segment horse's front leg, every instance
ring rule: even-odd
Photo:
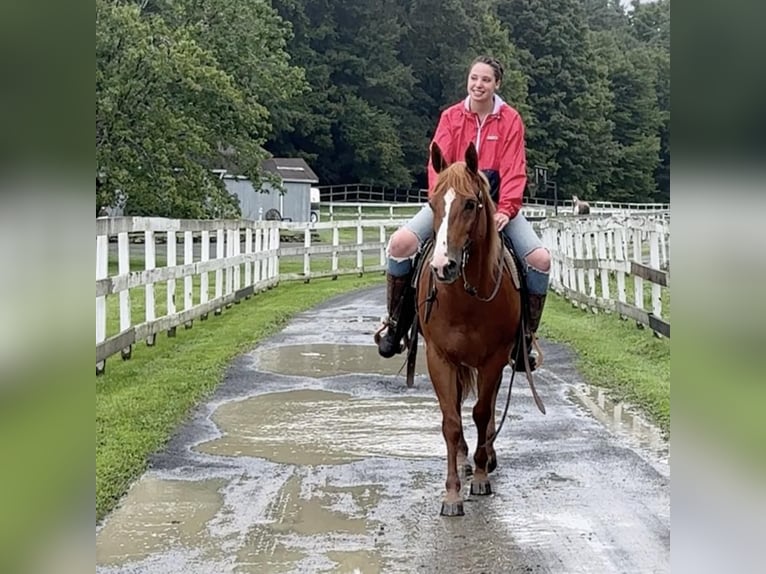
[[[484,444],[494,435],[494,415],[496,399],[502,375],[503,364],[499,365],[489,365],[479,371],[478,390],[478,398],[473,410],[473,418],[477,428],[477,445],[474,457],[476,467],[471,485],[471,495],[487,495],[492,493],[488,475],[496,466],[496,456],[493,446]]]
[[[444,516],[464,516],[463,499],[460,493],[461,484],[457,468],[457,460],[462,429],[460,413],[460,394],[457,387],[457,379],[456,370],[436,353],[431,347],[427,347],[428,367],[431,380],[439,402],[442,413],[442,431],[447,449],[447,476],[445,484],[446,491],[442,504],[440,514]]]
[[[466,440],[465,441],[462,419],[462,409],[464,397],[462,386],[458,384],[458,410],[460,435],[459,436],[457,454],[457,467],[459,472],[464,479],[472,477],[473,469],[468,457],[469,450]]]
[[[497,382],[491,404],[490,413],[490,420],[487,429],[487,438],[491,437],[495,434],[496,428],[496,408],[497,398],[502,382],[502,370]],[[486,446],[488,459],[487,464],[487,472],[491,473],[497,468],[497,458],[493,443]]]

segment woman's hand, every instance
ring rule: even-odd
[[[508,224],[509,218],[506,214],[497,212],[494,216],[494,218],[497,230],[500,231]]]

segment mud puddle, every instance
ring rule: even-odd
[[[622,403],[613,401],[609,398],[605,389],[588,385],[573,388],[570,392],[570,398],[583,407],[617,436],[621,437],[631,444],[649,452],[663,465],[667,465],[669,461],[669,445],[661,430],[638,414],[632,411]]]
[[[204,547],[206,525],[221,509],[224,500],[218,490],[226,484],[223,479],[194,481],[174,480],[164,480],[150,476],[146,476],[135,484],[104,526],[96,535],[96,564],[117,564],[144,559],[155,553],[165,551],[177,546],[196,548]]]
[[[210,417],[222,433],[220,437],[201,443],[194,448],[198,452],[214,455],[259,457],[281,464],[308,465],[337,465],[377,456],[409,458],[427,458],[446,454],[441,431],[441,413],[435,399],[423,397],[355,398],[348,394],[319,390],[297,390],[265,394],[223,404]]]
[[[401,371],[405,360],[404,354],[395,358],[385,359],[378,354],[377,347],[369,345],[304,344],[260,349],[255,355],[258,367],[261,370],[292,376],[301,376],[318,378],[356,373],[369,374],[396,375]],[[418,352],[416,372],[422,374],[428,373],[425,361],[425,350],[421,347]]]

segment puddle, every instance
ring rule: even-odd
[[[383,565],[379,556],[370,552],[363,551],[351,552],[345,552],[333,551],[327,553],[327,557],[336,562],[331,572],[342,574],[378,574],[383,572]]]
[[[96,536],[96,564],[112,565],[141,560],[155,553],[181,546],[188,548],[200,548],[206,539],[206,525],[222,508],[223,498],[219,491],[226,482],[222,480],[184,481],[178,480],[163,480],[146,475],[136,483]]]
[[[295,572],[298,563],[306,558],[307,554],[295,549],[286,546],[274,538],[266,527],[258,526],[248,536],[245,545],[237,554],[237,564],[234,572],[241,574],[260,574],[264,573],[277,574]]]
[[[301,477],[292,477],[287,482],[278,496],[277,504],[281,507],[279,521],[271,526],[273,531],[286,534],[293,533],[305,536],[311,536],[333,532],[349,534],[365,534],[368,530],[368,523],[363,512],[356,517],[334,510],[329,506],[330,500],[323,496],[312,496],[308,498],[301,498]]]
[[[369,345],[306,344],[304,345],[282,346],[259,350],[256,355],[259,369],[284,375],[313,377],[317,378],[356,373],[395,375],[399,373],[405,361],[404,355],[399,355],[395,358],[385,359],[378,354],[377,347]],[[421,346],[418,351],[416,374],[426,374],[425,349]]]
[[[339,549],[333,540],[348,540],[367,546],[370,540],[385,529],[379,522],[367,518],[381,502],[381,486],[375,485],[338,486],[308,481],[305,475],[290,475],[277,492],[253,495],[270,497],[263,515],[242,523],[240,531],[218,533],[210,524],[232,510],[224,507],[225,479],[195,481],[167,480],[147,475],[135,485],[98,533],[96,539],[96,565],[117,567],[147,559],[177,561],[178,571],[184,570],[181,553],[190,553],[196,566],[207,565],[214,571],[228,563],[238,573],[270,573],[304,571],[306,564],[334,564],[332,572],[382,572],[381,557],[370,550]],[[230,545],[241,539],[241,545],[232,553]],[[247,514],[245,508],[238,513]]]
[[[626,439],[632,444],[649,451],[663,464],[667,464],[669,457],[669,446],[659,428],[645,420],[641,416],[626,409],[622,403],[612,401],[607,395],[607,391],[601,388],[589,385],[573,388],[569,395],[578,403],[583,406],[615,434]]]
[[[213,455],[258,457],[282,464],[307,465],[334,465],[352,462],[372,456],[411,458],[426,458],[444,456],[446,451],[441,431],[441,413],[436,399],[423,397],[353,398],[349,394],[317,390],[298,390],[261,395],[221,405],[211,417],[223,435],[194,447],[199,452]]]

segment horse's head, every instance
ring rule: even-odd
[[[446,283],[453,283],[460,274],[466,262],[468,253],[472,243],[488,240],[494,242],[498,240],[493,225],[494,206],[489,195],[489,185],[487,179],[478,169],[478,155],[473,143],[469,144],[463,161],[448,166],[438,146],[435,142],[431,149],[431,162],[438,175],[433,194],[429,202],[434,214],[434,225],[435,239],[433,255],[430,264],[438,281]]]

